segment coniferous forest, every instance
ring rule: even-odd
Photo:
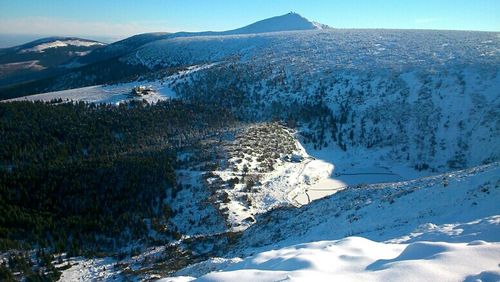
[[[217,107],[172,100],[151,105],[138,100],[118,106],[80,103],[40,102],[0,103],[0,230],[0,249],[5,250],[16,248],[48,248],[56,252],[64,251],[72,255],[114,250],[133,240],[144,238],[148,231],[147,220],[168,221],[171,211],[168,203],[164,202],[166,195],[176,189],[176,181],[174,171],[176,151],[195,142],[231,121],[230,115]]]

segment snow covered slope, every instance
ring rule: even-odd
[[[299,281],[313,279],[337,279],[349,281],[369,280],[378,281],[424,280],[497,281],[500,276],[497,264],[500,258],[500,210],[497,203],[500,198],[500,162],[437,176],[401,182],[349,187],[327,198],[321,199],[300,208],[277,209],[256,217],[258,221],[243,233],[225,254],[216,249],[208,252],[207,256],[214,252],[225,257],[214,257],[189,266],[160,281],[188,281],[197,277],[202,281],[233,281],[236,277],[240,280],[274,281],[284,279]],[[78,258],[71,260],[73,266],[63,272],[63,278],[78,281],[101,279],[105,281],[118,281],[130,279],[127,275],[131,270],[146,274],[139,279],[149,279],[161,277],[148,271],[157,269],[162,273],[161,257],[165,255],[165,246],[150,248],[143,253],[121,260],[108,258],[98,260]],[[193,236],[191,244],[205,245],[201,236]],[[186,200],[194,199],[188,195],[197,189],[186,191]],[[179,197],[179,206],[189,209],[189,204],[183,205]],[[160,261],[159,267],[150,265],[156,261]],[[194,214],[201,216],[199,210]]]
[[[138,81],[140,82],[136,82],[108,85],[99,85],[73,89],[46,93],[33,95],[7,100],[5,101],[43,101],[48,102],[61,99],[60,102],[81,101],[89,103],[104,103],[117,105],[124,102],[134,100],[145,100],[151,103],[155,103],[159,101],[171,98],[176,96],[171,89],[157,82]],[[148,95],[140,97],[133,96],[131,92],[133,88],[140,85],[144,85],[155,90]]]
[[[6,100],[6,102],[13,101],[43,101],[47,102],[60,99],[64,102],[74,101],[75,102],[81,101],[89,103],[102,103],[119,105],[117,104],[132,100],[145,100],[150,103],[154,103],[161,100],[169,99],[177,97],[169,85],[173,81],[182,81],[189,79],[189,75],[202,69],[211,67],[215,64],[207,64],[209,65],[193,66],[189,67],[184,70],[180,71],[175,74],[160,80],[149,81],[147,80],[141,80],[132,82],[107,85],[99,85],[45,93],[32,95]],[[138,97],[132,96],[131,92],[133,88],[140,85],[144,85],[154,90],[151,94]]]
[[[469,243],[420,242],[408,244],[386,244],[374,242],[360,237],[349,237],[345,239],[334,241],[324,241],[302,244],[257,254],[231,266],[220,272],[213,272],[200,278],[196,281],[351,281],[500,281],[500,272],[497,265],[500,258],[500,243],[487,243],[483,241],[476,241]],[[177,279],[165,279],[159,281],[185,281],[191,279],[186,277]]]
[[[258,219],[257,223],[245,231],[234,250],[228,254],[226,258],[212,259],[189,267],[176,273],[180,280],[201,277],[200,281],[230,281],[236,277],[240,280],[276,281],[282,279],[297,281],[314,278],[353,281],[366,280],[375,281],[428,280],[473,281],[480,278],[486,281],[497,281],[500,275],[497,263],[500,258],[500,210],[497,203],[500,198],[500,163],[488,165],[438,176],[398,183],[391,183],[347,188],[330,197],[316,201],[298,209],[282,209],[267,214]]]
[[[500,159],[500,133],[500,93],[500,37],[498,33],[446,31],[358,30],[321,30],[317,31],[298,31],[245,35],[197,37],[162,40],[146,45],[122,60],[131,64],[145,65],[151,69],[217,62],[217,66],[194,74],[188,83],[174,83],[173,88],[179,97],[216,103],[225,103],[241,116],[251,119],[271,119],[275,117],[304,124],[304,141],[313,142],[320,147],[335,143],[346,152],[360,148],[385,151],[384,158],[399,161],[404,160],[419,169],[443,172],[452,169],[459,169]]]
[[[476,231],[473,226],[478,227],[489,221],[488,217],[498,216],[500,212],[498,201],[500,197],[500,162],[492,164],[436,176],[401,182],[353,186],[340,191],[333,195],[297,209],[282,210],[267,214],[257,220],[257,223],[248,229],[241,241],[245,246],[264,246],[268,244],[279,246],[311,241],[339,239],[353,234],[377,241],[388,241],[401,243],[419,240],[441,240],[447,235],[447,242],[467,242],[476,239],[491,241],[500,241],[497,224],[488,232],[481,233],[479,227]],[[436,227],[447,223],[448,228]],[[470,228],[464,227],[471,223]]]
[[[368,30],[329,29],[325,30],[309,30],[290,32],[279,32],[259,34],[240,34],[232,36],[197,36],[159,40],[148,44],[141,48],[139,55],[145,54],[141,59],[149,65],[158,65],[175,66],[180,63],[176,60],[170,60],[176,57],[192,63],[198,60],[222,60],[234,58],[234,56],[243,55],[242,59],[252,59],[252,64],[260,65],[272,58],[271,64],[282,67],[286,61],[291,71],[299,71],[303,73],[308,70],[316,73],[322,70],[332,70],[336,68],[348,69],[391,69],[395,70],[434,67],[449,65],[477,64],[484,63],[488,65],[497,64],[499,60],[497,47],[500,41],[498,33],[488,32],[443,31],[395,30]],[[186,52],[159,52],[160,46],[167,47],[187,48]],[[310,59],[303,65],[298,64],[306,58]],[[282,17],[301,17],[295,15]],[[200,58],[198,54],[206,54]],[[212,58],[210,54],[218,54]]]

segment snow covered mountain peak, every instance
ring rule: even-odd
[[[294,12],[291,12],[284,15],[273,17],[259,21],[244,27],[238,29],[227,31],[226,34],[246,34],[257,33],[274,32],[281,31],[304,30],[308,30],[323,29],[329,26],[310,21],[299,14]]]

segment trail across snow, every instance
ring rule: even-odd
[[[387,168],[388,164],[380,162],[377,154],[371,154],[362,152],[358,155],[351,155],[333,146],[318,150],[316,150],[307,145],[300,144],[308,158],[301,172],[297,177],[303,177],[303,175],[311,174],[316,175],[316,178],[302,186],[298,187],[293,195],[293,201],[301,205],[305,205],[313,201],[333,194],[349,186],[353,186],[361,184],[369,184],[397,182],[417,177],[427,175],[424,173],[420,173],[411,168],[400,165],[398,169],[402,175]],[[321,169],[324,171],[329,167],[329,174],[310,173]]]
[[[314,200],[330,195],[348,186],[343,182],[336,179],[332,179],[330,176],[335,167],[331,164],[320,160],[311,159],[306,162],[301,172],[297,177],[307,177],[306,186],[299,187],[300,191],[295,193],[292,199],[300,205],[304,205],[309,203]],[[324,174],[313,173],[317,171],[326,171],[328,174]],[[309,179],[310,174],[318,176],[316,179]]]

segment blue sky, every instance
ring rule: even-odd
[[[338,28],[393,28],[416,29],[444,29],[500,31],[500,0],[342,0],[179,0],[0,0],[0,34],[49,35],[66,35],[120,38],[143,32],[160,31],[185,31],[224,30],[237,28],[261,19],[294,11],[311,20],[317,21]]]

